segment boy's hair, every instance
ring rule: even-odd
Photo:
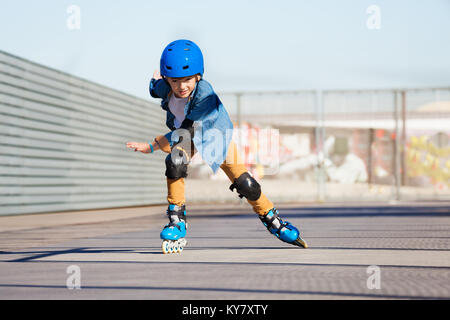
[[[180,77],[169,77],[163,76],[163,78],[168,78],[181,79],[186,77],[190,77],[199,76],[201,80],[202,76],[202,74],[198,73],[190,76]]]

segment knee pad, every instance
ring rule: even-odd
[[[233,184],[230,187],[231,192],[236,188],[240,198],[246,197],[249,200],[254,201],[260,198],[261,192],[261,188],[258,182],[247,172],[245,172],[236,179],[235,179]]]
[[[165,174],[167,178],[172,179],[184,178],[187,177],[187,173],[188,165],[184,160],[183,162],[183,157],[180,157],[172,158],[172,154],[170,154],[166,157],[165,162],[166,166],[166,170]]]

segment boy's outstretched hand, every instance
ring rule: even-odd
[[[149,144],[148,143],[134,142],[129,142],[125,145],[129,148],[134,149],[135,153],[137,151],[139,151],[143,153],[150,153],[151,149]]]
[[[153,78],[157,80],[162,79],[162,77],[159,70],[155,70],[153,74]]]

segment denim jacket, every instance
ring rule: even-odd
[[[185,118],[193,121],[194,131],[193,143],[197,151],[201,154],[202,158],[211,168],[215,174],[227,156],[228,147],[231,141],[233,132],[233,125],[225,108],[209,83],[202,78],[196,85],[187,102],[184,108]],[[162,109],[166,111],[166,125],[171,131],[165,135],[172,146],[177,140],[176,135],[171,136],[175,129],[174,122],[175,117],[170,111],[168,104],[171,93],[172,94],[170,86],[164,79],[151,79],[149,89],[151,97],[162,99],[161,105]]]

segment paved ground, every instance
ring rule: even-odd
[[[247,205],[193,205],[189,207],[188,246],[182,254],[162,255],[160,247],[159,231],[166,220],[162,213],[166,207],[131,208],[86,212],[0,217],[0,299],[380,299],[450,299],[450,204],[442,203],[432,206],[425,204],[360,207],[288,205],[279,206],[281,216],[300,227],[311,248],[301,249],[281,242],[270,235]],[[67,280],[76,274],[67,273],[69,265],[80,271],[80,289],[68,289]],[[368,282],[376,287],[378,283],[380,288],[368,289]]]

